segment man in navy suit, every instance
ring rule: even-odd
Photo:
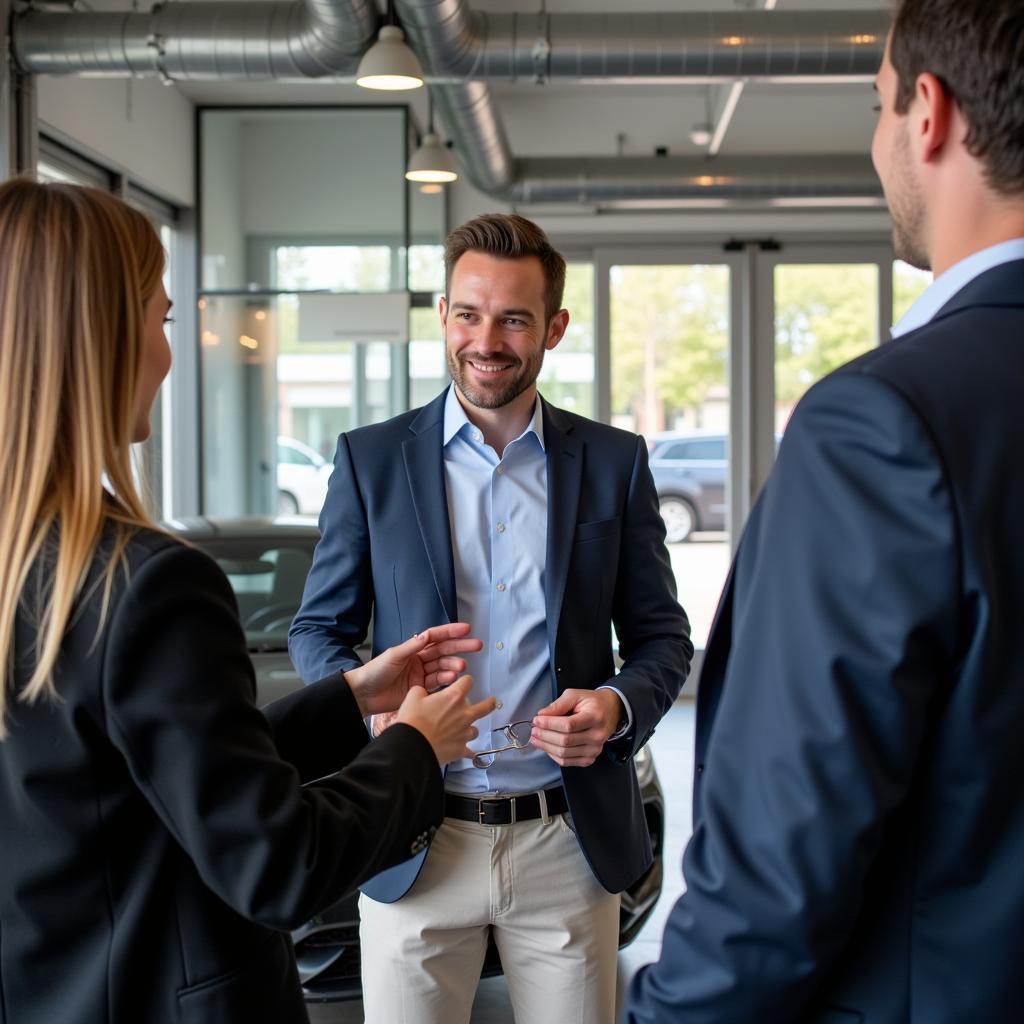
[[[893,341],[840,369],[811,390],[793,415],[773,472],[747,526],[712,630],[699,691],[694,833],[683,860],[687,888],[668,918],[660,960],[633,979],[625,1015],[630,1024],[814,1022],[880,1024],[1001,1024],[1024,1016],[1024,343],[1024,4],[1019,0],[902,0],[876,82],[880,106],[872,153],[892,214],[896,255],[935,272],[935,281],[893,330]]]
[[[680,692],[692,654],[687,619],[678,605],[644,439],[551,407],[536,392],[543,355],[561,340],[570,316],[561,306],[566,264],[537,226],[519,216],[489,215],[455,229],[446,242],[446,294],[439,305],[453,385],[426,407],[341,436],[321,521],[322,536],[289,641],[293,661],[308,682],[359,662],[353,649],[365,636],[373,612],[373,650],[383,649],[437,621],[469,621],[483,648],[467,657],[476,695],[498,697],[499,709],[479,726],[475,758],[454,763],[446,775],[445,821],[426,852],[367,884],[360,902],[364,1006],[369,1024],[447,1024],[468,1019],[490,933],[499,948],[517,1020],[524,1024],[609,1023],[614,1017],[619,893],[649,869],[652,856],[632,759]],[[614,623],[623,664],[616,675],[611,638]]]

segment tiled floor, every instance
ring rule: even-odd
[[[635,941],[619,954],[619,992],[621,997],[629,980],[638,967],[657,958],[660,949],[661,937],[667,915],[683,887],[680,867],[682,851],[691,831],[691,800],[695,709],[693,700],[681,699],[660,724],[651,742],[666,803],[665,881],[661,898],[648,922]],[[481,981],[470,1024],[514,1024],[503,977]],[[363,1017],[361,1002],[310,1007],[310,1024],[361,1024]]]

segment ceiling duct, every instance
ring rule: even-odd
[[[464,0],[396,0],[396,9],[430,80],[449,83],[431,87],[441,116],[472,184],[492,196],[511,203],[594,202],[625,198],[723,199],[786,197],[875,198],[882,194],[869,162],[856,160],[742,161],[731,165],[717,160],[603,158],[514,160],[488,87],[480,78],[546,78],[711,81],[738,78],[768,80],[871,79],[880,64],[889,17],[883,12],[793,12],[761,11],[634,15],[495,16],[472,12]]]
[[[498,14],[471,11],[465,0],[396,0],[396,8],[408,33],[418,30],[419,50],[433,82],[563,80],[612,83],[708,83],[732,81],[870,80],[878,70],[891,17],[884,11],[791,11],[763,10],[656,13]]]
[[[246,3],[216,2],[156,4],[150,12],[53,13],[29,10],[16,15],[11,29],[14,60],[25,72],[41,74],[134,75],[156,74],[172,80],[201,79],[289,79],[354,73],[360,57],[374,39],[380,18],[373,0],[296,0],[290,3]]]
[[[889,15],[873,11],[735,11],[658,14],[495,15],[473,12],[464,0],[395,0],[395,9],[429,79],[439,113],[471,183],[491,196],[510,203],[633,201],[660,199],[679,201],[790,198],[876,199],[881,193],[868,161],[828,158],[715,160],[670,158],[536,158],[515,160],[486,80],[492,79],[677,82],[871,80],[881,59]],[[159,74],[168,79],[304,79],[353,75],[360,56],[373,41],[380,18],[373,0],[297,0],[291,3],[237,3],[209,2],[157,4],[150,13],[54,13],[28,10],[17,15],[12,26],[13,57],[25,72],[47,74]]]

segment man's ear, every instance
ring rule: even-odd
[[[955,113],[955,103],[946,89],[935,75],[925,72],[918,75],[915,87],[915,96],[908,113],[911,119],[911,137],[923,162],[930,162],[936,158],[946,144],[952,141],[950,137]]]
[[[548,326],[547,335],[545,342],[545,349],[550,350],[555,348],[564,335],[569,323],[569,312],[565,309],[561,309],[551,320]]]
[[[438,311],[442,329],[446,328],[446,322],[447,308],[446,297],[442,295],[439,301]]]

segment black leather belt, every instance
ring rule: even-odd
[[[445,793],[445,816],[486,825],[506,825],[542,817],[541,799],[536,791],[516,796],[475,798]],[[544,791],[547,814],[552,817],[565,813],[569,808],[563,787],[556,787]]]

